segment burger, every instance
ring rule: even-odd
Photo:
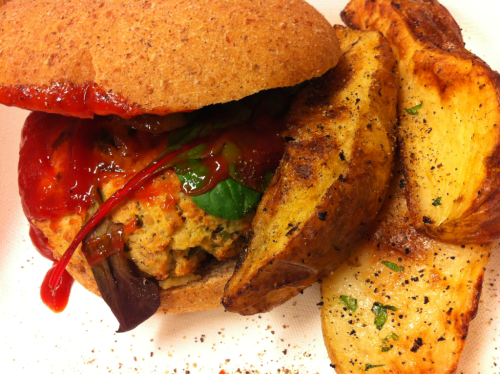
[[[233,271],[235,261],[251,231],[254,212],[271,179],[283,153],[282,131],[286,126],[286,114],[294,96],[308,80],[321,76],[337,64],[341,50],[333,29],[319,13],[304,1],[267,0],[113,1],[90,1],[20,0],[0,8],[0,103],[33,111],[23,127],[19,167],[19,185],[23,208],[31,227],[30,235],[38,251],[54,262],[42,286],[42,298],[56,312],[64,308],[73,278],[106,301],[120,323],[119,332],[129,331],[157,312],[184,313],[219,307],[223,289]]]

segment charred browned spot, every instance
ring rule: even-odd
[[[489,171],[490,170],[499,169],[500,167],[500,144],[497,143],[494,150],[491,155],[487,160],[486,164]],[[491,172],[491,174],[498,174],[497,170],[496,172]]]
[[[464,47],[459,25],[456,22],[447,9],[436,1],[425,2],[425,6],[414,6],[409,2],[402,2],[399,8],[404,15],[404,21],[408,27],[409,31],[419,40],[423,42],[432,44],[440,48],[444,48],[448,49],[453,48],[459,49]]]
[[[474,304],[469,313],[470,317],[470,321],[474,319],[476,317],[478,310],[479,305],[479,301],[481,294],[482,290],[482,286],[484,278],[484,274],[481,274],[478,278],[474,286],[473,302]]]

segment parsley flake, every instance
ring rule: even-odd
[[[387,261],[382,261],[382,265],[383,264],[395,272],[400,272],[404,270],[403,266],[400,266],[395,263],[394,263]]]
[[[385,366],[384,364],[378,365],[376,365],[366,364],[365,369],[365,371],[369,371],[368,370],[373,368]]]
[[[396,341],[398,341],[399,337],[394,333],[392,333],[388,335],[385,339],[386,341],[390,341],[388,340],[392,339]]]
[[[375,315],[375,318],[374,323],[380,331],[388,319],[388,315],[387,310],[393,311],[397,311],[397,308],[393,306],[389,305],[384,306],[384,305],[379,302],[375,302],[371,310]]]
[[[345,295],[341,295],[340,298],[341,302],[352,312],[354,312],[356,311],[358,306],[358,302],[357,299]]]
[[[436,198],[432,204],[434,206],[440,206],[442,205],[441,201],[442,197],[438,197],[437,200]]]
[[[405,109],[407,113],[408,113],[412,115],[418,115],[418,110],[421,109],[423,102],[422,100],[420,103],[412,108],[406,109]]]

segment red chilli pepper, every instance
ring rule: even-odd
[[[201,143],[199,140],[183,146],[179,150],[169,153],[164,152],[156,159],[147,166],[126,183],[123,187],[118,190],[107,200],[99,208],[85,225],[80,230],[57,264],[53,271],[49,281],[49,287],[54,291],[58,289],[61,283],[61,278],[71,258],[79,245],[85,238],[112,209],[125,198],[138,189],[148,179],[161,170],[164,165],[178,155],[185,152]]]

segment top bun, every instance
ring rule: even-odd
[[[262,90],[293,85],[321,75],[337,64],[340,53],[339,44],[333,29],[324,17],[303,0],[160,0],[156,1],[82,0],[65,1],[49,0],[19,0],[1,7],[0,19],[0,103],[31,109],[89,118],[96,114],[117,114],[123,117],[147,113],[164,115],[170,113],[196,110],[207,105],[237,100]],[[61,94],[77,96],[77,90],[83,92],[79,97],[84,102],[85,110],[60,103]]]

